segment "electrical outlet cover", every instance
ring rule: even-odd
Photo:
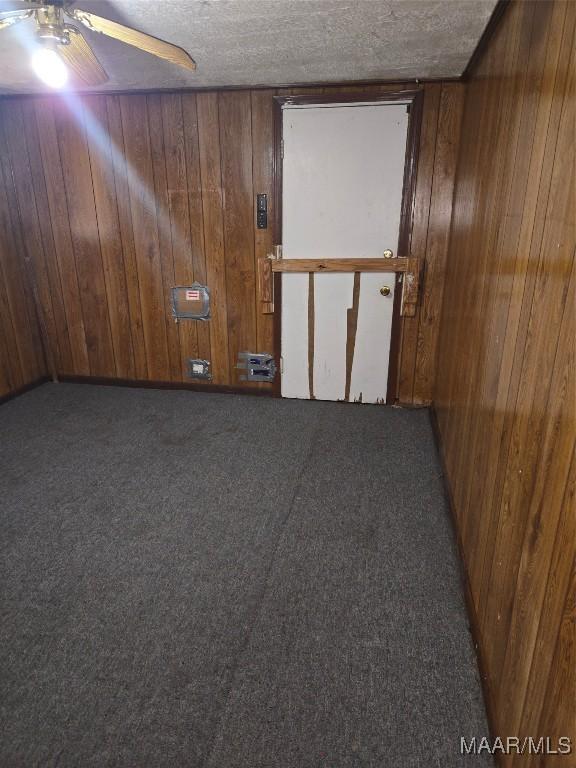
[[[192,379],[211,379],[212,377],[210,370],[210,362],[202,359],[188,359],[188,377]]]

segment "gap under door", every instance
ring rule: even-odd
[[[396,275],[386,270],[385,250],[397,255],[400,228],[409,113],[406,103],[287,104],[282,107],[282,252],[285,259],[382,258],[383,272],[282,274],[281,354],[282,358],[281,396],[302,399],[346,400],[369,403],[386,402]]]

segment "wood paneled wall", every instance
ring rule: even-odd
[[[4,138],[0,129],[0,400],[14,394],[46,376],[47,369],[38,321],[31,278],[32,266],[29,262],[21,238],[21,230],[14,189],[14,183],[7,155],[4,151]]]
[[[23,247],[33,260],[49,344],[58,374],[174,382],[186,381],[185,361],[192,356],[211,360],[215,385],[243,386],[235,367],[239,350],[274,352],[273,319],[260,313],[256,298],[256,261],[272,249],[273,231],[255,229],[255,194],[264,192],[273,206],[273,90],[70,97],[7,98],[0,101],[0,125],[5,137],[5,160],[15,180],[14,205],[20,213]],[[413,253],[426,259],[425,297],[416,317],[403,320],[398,392],[402,401],[424,403],[431,399],[462,100],[462,85],[454,83],[424,85],[425,98],[412,239]],[[208,323],[173,323],[169,306],[170,287],[195,280],[210,285],[213,317]],[[289,93],[356,91],[360,97],[411,86],[400,85],[284,90]],[[23,251],[16,245],[17,259]]]
[[[477,618],[483,659],[489,680],[494,723],[499,735],[571,736],[575,750],[576,665],[574,567],[576,527],[575,499],[576,384],[575,189],[575,2],[511,2],[467,86],[440,335],[435,401],[442,446]],[[505,765],[576,765],[573,758],[509,758]]]

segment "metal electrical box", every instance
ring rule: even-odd
[[[210,370],[210,362],[202,359],[188,359],[188,369],[187,374],[189,378],[194,379],[210,380],[212,377]]]
[[[273,356],[267,353],[262,353],[240,352],[238,355],[238,360],[237,369],[246,371],[246,375],[240,376],[240,380],[247,381],[273,381],[276,371],[276,365]]]
[[[176,320],[187,319],[205,321],[210,319],[210,296],[208,287],[195,282],[189,286],[178,286],[172,288],[172,314]]]

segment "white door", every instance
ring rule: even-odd
[[[398,244],[408,123],[407,105],[396,102],[371,104],[287,105],[283,108],[282,236],[283,258],[297,259],[332,258],[379,258],[387,248],[396,253]],[[281,322],[282,396],[294,398],[371,402],[386,402],[395,275],[384,271],[386,262],[383,258],[383,273],[302,273],[282,274],[282,318]],[[389,296],[383,296],[380,289],[386,286],[390,288]]]

